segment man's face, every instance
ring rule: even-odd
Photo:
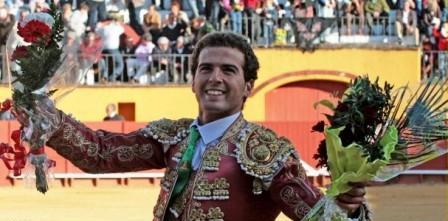
[[[245,62],[243,53],[236,49],[227,47],[207,47],[202,50],[199,56],[197,69],[193,81],[192,89],[199,104],[199,120],[204,124],[236,113],[242,110],[244,99],[249,96],[253,85],[253,81],[246,82],[244,78],[243,66]]]

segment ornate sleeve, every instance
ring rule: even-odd
[[[293,220],[301,220],[320,200],[324,200],[324,196],[322,192],[308,181],[305,171],[299,159],[296,154],[292,154],[284,163],[284,167],[280,171],[273,179],[269,189],[272,198],[280,208],[284,214]],[[354,221],[366,221],[370,220],[370,212],[366,203],[363,203],[356,213],[350,218]]]
[[[301,220],[310,210],[323,196],[322,192],[311,184],[308,180],[305,171],[298,158],[295,154],[291,154],[284,163],[284,166],[274,178],[270,186],[269,191],[272,198],[281,209],[283,213],[293,220]]]
[[[62,121],[59,128],[55,131],[46,144],[57,151],[56,152],[73,163],[77,167],[86,172],[91,173],[128,172],[141,170],[162,168],[166,166],[166,158],[165,153],[169,147],[175,144],[187,136],[188,120],[181,120],[175,121],[164,119],[150,123],[147,127],[128,134],[114,133],[101,130],[95,131],[91,130],[81,123],[66,115],[62,114]]]

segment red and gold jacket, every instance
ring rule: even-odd
[[[229,128],[220,140],[208,147],[203,155],[200,168],[194,172],[186,189],[168,208],[170,196],[177,178],[177,164],[186,148],[189,127],[192,122],[191,119],[170,120],[164,119],[150,123],[147,127],[128,134],[113,133],[100,130],[94,131],[63,114],[61,126],[53,135],[47,144],[82,170],[91,173],[125,172],[152,169],[166,168],[165,176],[161,181],[161,191],[154,212],[154,221],[171,220],[185,220],[216,221],[220,220],[241,221],[259,220],[274,221],[281,211],[293,220],[300,220],[322,196],[321,192],[310,184],[293,145],[285,138],[279,137],[271,130],[245,120],[240,116]]]

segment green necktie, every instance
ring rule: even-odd
[[[178,170],[178,176],[171,198],[171,202],[173,202],[182,192],[185,188],[189,180],[192,170],[192,161],[194,154],[197,142],[200,137],[200,135],[195,125],[190,128],[190,130],[187,148],[182,157],[179,163]]]

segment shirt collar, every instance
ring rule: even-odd
[[[196,118],[193,122],[190,127],[195,126],[196,126],[201,136],[202,141],[206,144],[206,145],[217,139],[221,137],[225,132],[239,116],[242,113],[240,112],[234,114],[214,121],[203,125],[199,125],[198,121]]]

